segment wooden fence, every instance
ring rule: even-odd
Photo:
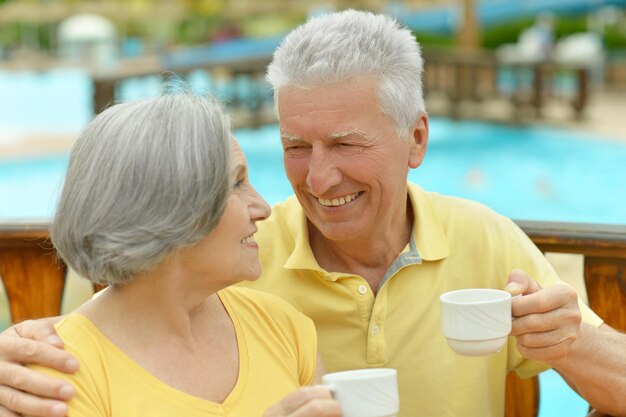
[[[462,117],[461,108],[464,103],[470,103],[475,106],[492,99],[502,99],[508,102],[509,110],[504,117],[506,121],[520,123],[532,118],[541,117],[546,104],[557,101],[572,108],[572,118],[581,118],[588,103],[590,94],[589,70],[582,66],[567,66],[550,63],[520,64],[510,65],[499,62],[493,54],[485,51],[468,54],[453,50],[425,50],[424,92],[427,97],[432,94],[443,94],[447,99],[446,115],[453,118]],[[240,124],[235,117],[236,125],[258,126],[273,120],[270,91],[264,80],[265,69],[272,56],[268,54],[260,54],[251,58],[213,60],[209,58],[200,63],[171,65],[164,64],[161,60],[153,60],[150,64],[136,65],[131,61],[121,61],[118,67],[92,73],[94,114],[98,113],[119,98],[116,92],[122,82],[132,79],[158,75],[166,82],[173,77],[185,77],[195,71],[205,71],[213,79],[231,81],[241,77],[251,80],[249,90],[245,96],[234,94],[225,97],[231,110],[247,114],[246,122]],[[560,91],[555,87],[558,77],[569,77],[571,86],[567,91]],[[504,83],[498,80],[503,74],[509,77]]]

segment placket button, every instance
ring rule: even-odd
[[[358,292],[363,295],[367,293],[367,287],[364,285],[360,285],[358,289]]]
[[[373,325],[372,332],[375,336],[376,335],[379,333],[380,329],[378,325],[375,325],[374,327]]]

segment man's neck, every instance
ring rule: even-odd
[[[395,225],[390,227],[382,227],[377,230],[381,232],[371,236],[363,235],[357,239],[342,241],[329,240],[309,222],[309,241],[314,255],[319,265],[329,272],[337,272],[348,273],[362,276],[369,284],[372,290],[376,293],[386,272],[409,242],[412,231],[414,218],[410,202],[407,202],[407,209],[404,218]]]

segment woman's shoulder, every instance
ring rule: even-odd
[[[222,299],[227,301],[230,305],[232,310],[247,323],[256,323],[257,326],[264,326],[275,327],[284,330],[290,328],[298,328],[305,329],[309,327],[313,327],[312,322],[309,318],[299,311],[289,303],[278,296],[261,291],[243,287],[235,286],[220,291]]]
[[[57,333],[64,343],[64,348],[72,354],[80,356],[84,360],[95,360],[101,357],[104,336],[98,329],[95,324],[82,314],[76,312],[72,312],[59,321],[55,326]]]
[[[219,292],[224,296],[227,297],[231,303],[236,305],[241,308],[245,306],[252,307],[257,307],[271,310],[282,311],[288,314],[300,314],[291,304],[278,296],[262,291],[239,286],[231,286]]]

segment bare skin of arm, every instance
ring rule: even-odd
[[[509,281],[506,289],[513,294],[523,294],[523,297],[517,297],[512,300],[512,308],[514,317],[512,335],[516,336],[518,348],[521,354],[528,358],[545,362],[552,366],[592,407],[615,416],[626,416],[626,371],[626,336],[604,324],[597,328],[582,322],[576,292],[567,285],[555,285],[544,289],[523,271],[515,270],[509,276]]]

